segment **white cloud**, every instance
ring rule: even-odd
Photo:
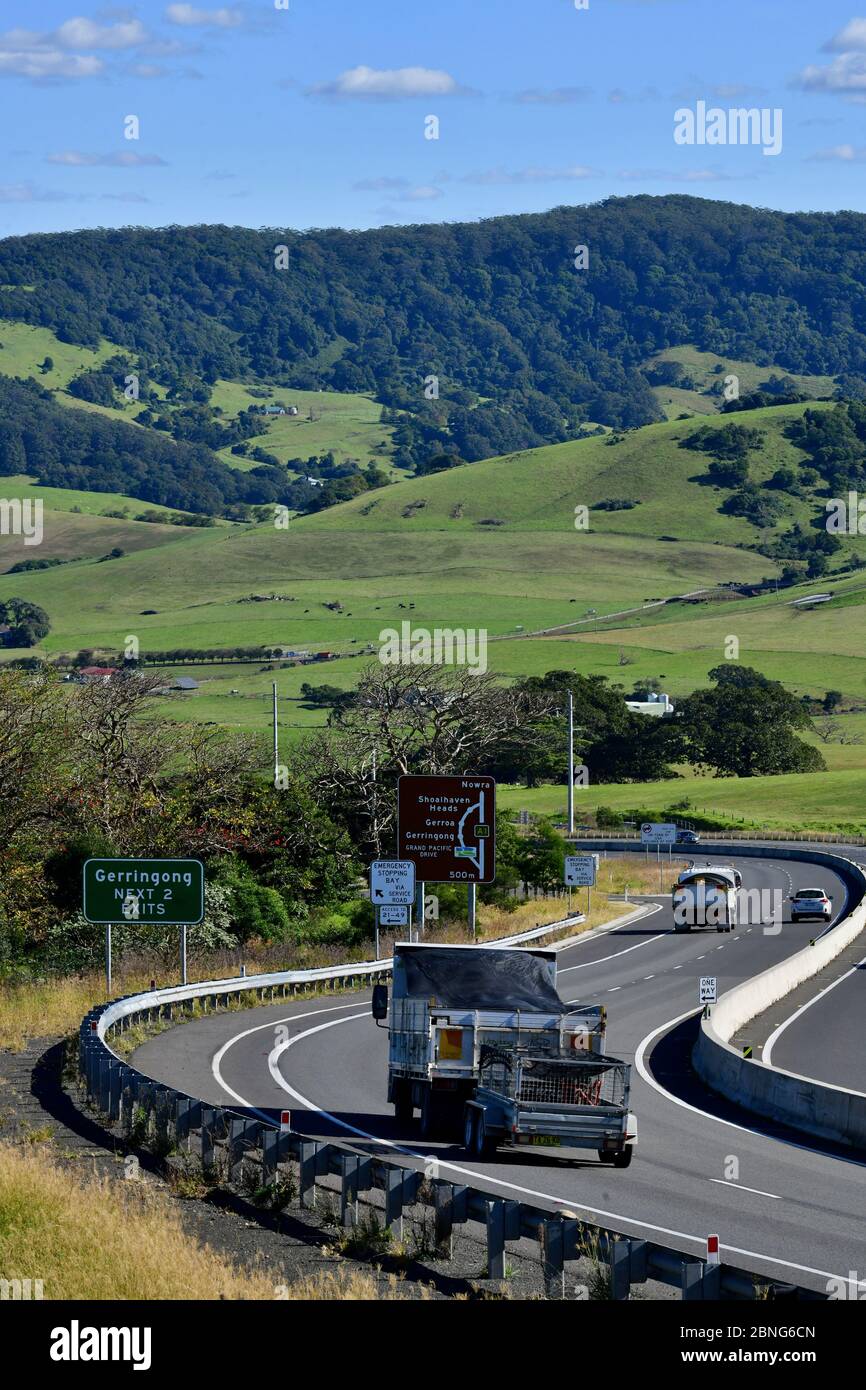
[[[104,70],[104,61],[96,55],[99,50],[116,52],[140,47],[149,41],[148,32],[139,20],[127,17],[115,23],[101,24],[83,17],[74,17],[62,23],[56,30],[42,32],[17,28],[0,34],[0,75],[23,77],[36,82],[89,78],[101,75]]]
[[[103,61],[94,55],[75,55],[48,49],[40,49],[6,52],[0,47],[0,75],[21,76],[34,81],[44,81],[54,79],[83,79],[100,75],[104,69]]]
[[[24,203],[66,201],[70,196],[66,194],[36,188],[32,183],[20,183],[11,185],[0,185],[0,203]]]
[[[66,151],[46,156],[48,163],[70,167],[109,167],[128,168],[150,166],[166,166],[166,161],[157,155],[140,154],[129,151],[114,152],[107,154],[96,154],[77,151]]]
[[[434,184],[414,185],[406,178],[382,176],[358,181],[352,187],[358,191],[386,192],[393,194],[398,201],[413,202],[433,201],[443,196],[443,190]]]
[[[459,177],[460,182],[482,186],[519,185],[584,179],[598,176],[600,171],[587,166],[575,165],[562,168],[549,168],[533,166],[511,172],[500,167],[495,169],[463,175]]]
[[[585,87],[563,87],[552,89],[543,89],[539,88],[527,89],[515,93],[512,100],[520,104],[533,105],[561,105],[578,103],[588,99],[592,94],[592,89]]]
[[[452,76],[441,70],[413,67],[390,70],[379,70],[362,65],[344,72],[333,81],[315,85],[307,90],[309,95],[344,99],[395,100],[422,97],[439,97],[455,95],[464,91]]]
[[[76,17],[61,24],[51,37],[56,44],[65,49],[99,49],[118,50],[138,47],[148,41],[149,35],[139,20],[135,19],[104,26],[86,18]]]
[[[849,52],[853,50],[866,50],[866,18],[855,17],[831,39],[823,45],[823,51],[830,52]]]
[[[795,79],[794,85],[808,91],[861,97],[866,96],[866,55],[859,55],[855,53],[844,53],[827,66],[809,65]]]
[[[814,153],[808,158],[813,162],[827,162],[862,163],[866,162],[866,147],[856,147],[850,144],[841,144]]]
[[[736,175],[726,173],[717,169],[706,168],[684,171],[673,171],[661,169],[637,169],[618,170],[617,178],[625,181],[700,184],[714,182],[738,181],[743,178],[752,179],[754,174]]]
[[[165,17],[168,22],[185,27],[203,27],[236,28],[243,24],[243,15],[240,9],[233,7],[224,7],[213,10],[200,9],[188,3],[175,3],[168,6],[165,12]]]

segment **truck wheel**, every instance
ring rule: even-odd
[[[630,1146],[613,1154],[613,1166],[618,1169],[625,1169],[630,1165],[632,1158],[632,1147]]]
[[[414,1112],[411,1095],[411,1084],[404,1080],[394,1082],[393,1093],[393,1099],[395,1120],[401,1124],[411,1122]]]
[[[438,1137],[442,1128],[442,1107],[438,1096],[433,1091],[429,1085],[424,1091],[421,1107],[420,1128],[422,1138],[427,1139]]]

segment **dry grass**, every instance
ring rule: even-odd
[[[244,1271],[185,1233],[168,1196],[146,1182],[122,1184],[93,1178],[81,1180],[69,1169],[55,1166],[43,1152],[0,1145],[0,1278],[42,1280],[45,1299],[64,1300],[322,1300],[403,1300],[414,1296],[396,1278],[382,1279],[339,1266],[297,1283],[282,1284],[263,1271]]]

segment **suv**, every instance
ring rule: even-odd
[[[689,829],[680,828],[677,832],[676,839],[676,843],[681,844],[698,844],[700,838],[698,833]]]
[[[832,916],[832,901],[821,888],[806,888],[798,890],[791,899],[791,922],[795,923],[807,918],[818,918],[828,923]]]

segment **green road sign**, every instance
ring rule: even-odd
[[[102,924],[195,924],[202,921],[204,914],[204,869],[201,861],[190,859],[94,859],[87,860],[83,867],[83,913],[88,922]]]

